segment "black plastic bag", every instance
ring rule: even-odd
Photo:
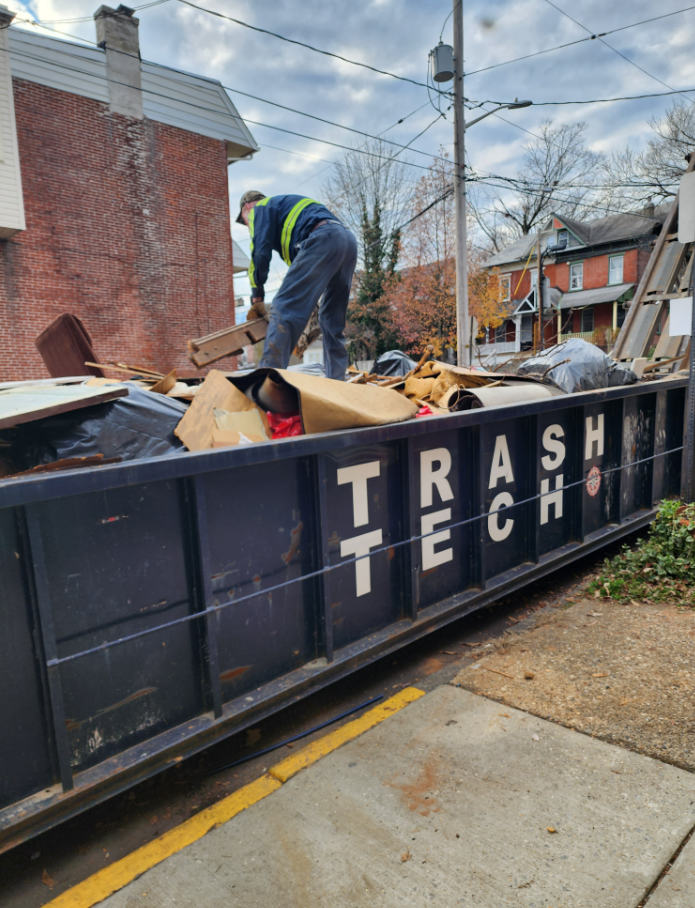
[[[129,395],[109,402],[43,419],[27,425],[17,446],[22,469],[26,470],[38,465],[74,457],[85,457],[102,453],[105,458],[116,457],[127,460],[180,453],[186,450],[183,444],[174,434],[174,430],[186,411],[187,405],[172,398],[143,389],[129,382],[125,382]]]
[[[382,376],[404,376],[409,372],[416,367],[417,363],[401,351],[394,350],[385,352],[374,362],[373,372]]]
[[[518,375],[545,375],[545,380],[550,382],[567,393],[572,393],[632,384],[638,380],[634,372],[621,366],[596,346],[580,338],[572,338],[522,362],[517,371]]]

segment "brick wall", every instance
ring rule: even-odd
[[[186,341],[235,323],[227,169],[224,143],[149,120],[135,120],[110,113],[106,104],[29,82],[13,79],[27,229],[0,244],[0,332],[4,346],[0,381],[48,376],[33,340],[57,315],[68,311],[80,317],[92,336],[96,355],[162,370],[175,367],[191,369],[186,357]]]

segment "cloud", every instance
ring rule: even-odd
[[[465,78],[465,95],[473,102],[527,98],[537,102],[602,98],[667,90],[657,79],[677,88],[695,87],[695,59],[690,51],[695,35],[695,10],[609,35],[605,40],[652,75],[645,74],[597,39],[500,67],[504,61],[587,37],[587,32],[544,0],[465,0],[465,71],[496,67]],[[173,1],[138,11],[143,58],[221,80],[223,84],[375,135],[387,131],[386,137],[405,144],[437,117],[425,89],[332,58],[220,19]],[[451,8],[450,0],[357,0],[350,4],[310,0],[195,0],[214,9],[257,26],[422,82],[426,80],[428,52],[437,42]],[[650,135],[648,120],[669,108],[671,97],[636,102],[531,108],[503,113],[504,121],[491,116],[467,133],[467,152],[473,166],[513,176],[522,162],[523,148],[542,121],[551,116],[557,123],[587,122],[587,141],[593,149],[608,152],[628,144],[640,148]],[[257,187],[268,193],[294,192],[320,197],[324,160],[338,159],[341,150],[259,126],[249,127],[262,148],[267,143],[294,154],[267,148],[250,161],[236,163],[228,170],[232,209],[244,188]],[[681,8],[683,0],[615,0],[585,0],[580,4],[558,0],[558,5],[596,34]],[[359,140],[358,135],[233,93],[232,98],[243,117],[347,146]],[[93,41],[96,0],[5,0],[12,8],[44,20],[88,17],[88,22],[53,24],[55,29]],[[451,146],[453,127],[451,113],[413,143],[415,148],[435,155],[441,144]],[[427,165],[428,157],[408,152],[410,161]],[[443,31],[443,41],[451,41],[451,16]],[[248,233],[235,225],[234,238],[244,240]],[[424,171],[412,168],[412,179],[417,180]],[[425,103],[425,108],[394,125]]]

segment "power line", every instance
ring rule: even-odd
[[[378,134],[377,138],[380,139],[384,134],[402,123],[411,116],[428,106],[429,100],[404,117],[399,119],[397,122],[386,128],[383,132]],[[297,185],[295,188],[303,185],[309,180],[318,176],[330,168],[326,167],[321,170],[317,173],[307,178]],[[328,162],[331,166],[335,165],[336,161]]]
[[[379,137],[363,131],[310,113],[284,105],[280,103],[228,86],[220,82],[219,84],[227,91],[238,94],[243,96],[284,110],[299,115],[318,121],[337,128],[340,128],[369,139],[378,139]],[[185,75],[190,75],[183,71],[170,66],[149,61],[144,61],[151,65],[157,66],[165,69]],[[430,153],[419,149],[411,148],[412,152],[431,158],[434,156]],[[402,150],[408,146],[404,146],[400,143],[387,139],[383,139],[386,143],[396,146]],[[246,119],[246,121],[257,125],[266,126],[269,128],[275,128],[259,122]],[[122,51],[116,51],[127,56],[135,56]],[[78,55],[72,54],[72,56],[76,56],[79,59],[83,59]],[[95,42],[87,42],[96,46]],[[158,0],[158,2],[165,2],[165,0]],[[183,103],[191,103],[184,100]],[[28,22],[31,20],[20,20]],[[143,91],[150,91],[143,88]],[[48,30],[55,31],[53,28]],[[210,112],[214,112],[209,108]],[[304,136],[304,138],[312,138]]]
[[[247,118],[243,118],[239,115],[231,115],[242,124],[248,123],[334,147],[351,152],[355,152],[386,161],[391,160],[389,157],[357,147],[344,145],[327,139],[319,138]],[[110,79],[113,84],[124,85],[146,94],[183,104],[207,112],[219,114],[219,110],[195,103],[180,97],[176,97],[141,87],[136,87],[118,80]],[[57,66],[64,70],[92,76],[92,72],[62,63],[53,63],[53,66]],[[43,58],[34,55],[21,52],[13,51],[13,56],[19,56],[43,62]],[[430,167],[409,161],[402,161],[404,165],[418,169],[428,171]],[[379,138],[366,133],[360,133],[366,137],[375,139]],[[408,147],[398,143],[390,143],[399,146],[402,151]],[[5,49],[0,49],[6,53]]]
[[[653,215],[648,215],[627,211],[620,210],[585,202],[581,202],[582,207],[611,214],[621,215],[639,218],[645,220],[653,220]],[[509,185],[497,186],[489,180],[494,179],[500,180],[507,184],[510,178],[498,177],[492,178],[469,178],[468,182],[476,182],[496,188],[505,189],[510,189]],[[528,189],[516,185],[514,189],[525,194],[538,197],[542,195],[541,192]],[[569,199],[556,196],[553,199],[559,203],[572,204],[576,203],[576,199]]]
[[[378,74],[384,75],[421,87],[427,88],[426,84],[391,72],[379,69],[368,64],[353,60],[332,52],[321,49],[300,41],[286,37],[280,34],[245,22],[191,2],[191,0],[177,0],[182,4],[260,33],[265,34],[323,55],[337,59],[352,65],[367,69]],[[447,95],[446,91],[441,93]]]
[[[470,76],[545,54],[593,40],[601,39],[609,35],[689,11],[695,9],[695,5],[668,13],[653,17],[603,32],[595,34],[591,34],[587,37],[528,54],[499,63],[493,64],[464,74],[467,79]]]
[[[652,74],[614,47],[606,42],[602,36],[597,39],[608,48],[633,66],[652,79],[658,82],[670,90],[675,91],[672,87],[662,80]],[[569,14],[556,5],[552,0],[545,0],[545,2],[571,21],[587,32],[591,35],[592,31],[583,25]]]
[[[241,90],[222,85],[225,90],[235,93],[308,118],[351,132],[369,139],[380,139],[382,136],[375,136],[358,129],[344,125],[310,113],[284,105],[278,102],[271,101]],[[407,148],[416,153],[427,156],[429,158],[433,157],[432,153],[417,149],[410,148],[410,144],[406,146],[388,139],[382,139],[388,144],[394,145],[402,150]],[[439,110],[438,112],[442,117],[443,115]],[[421,133],[414,138],[418,138]]]

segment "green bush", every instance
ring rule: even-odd
[[[661,502],[657,516],[649,528],[648,535],[633,547],[624,546],[621,554],[612,559],[606,559],[598,577],[588,585],[587,592],[599,597],[623,601],[635,600],[676,601],[695,606],[695,504],[686,505],[675,499]]]

